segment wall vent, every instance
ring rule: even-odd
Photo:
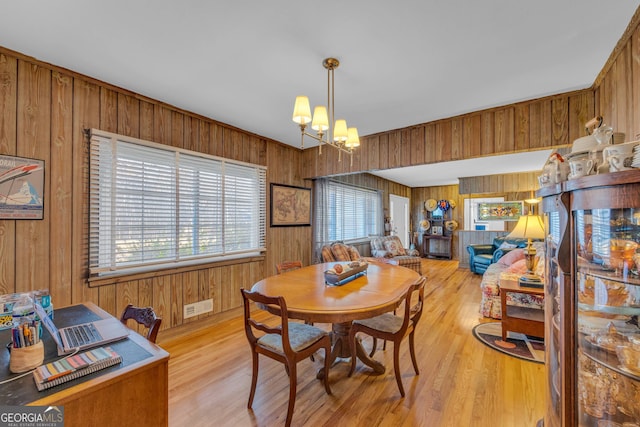
[[[185,319],[213,311],[213,299],[208,299],[185,305],[184,306],[183,318]]]

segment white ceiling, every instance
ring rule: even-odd
[[[361,136],[399,128],[487,108],[591,86],[640,3],[640,0],[605,2],[601,0],[446,0],[326,0],[320,3],[303,0],[236,0],[232,1],[182,0],[66,0],[46,1],[26,0],[4,2],[0,19],[0,45],[178,107],[296,147],[300,144],[299,128],[290,120],[295,95],[308,94],[312,105],[326,103],[326,73],[321,60],[332,55],[342,62],[336,73],[336,116],[344,116],[350,126],[357,126]],[[417,181],[414,174],[396,174],[395,181],[414,186],[434,185],[429,181]],[[494,159],[486,166],[487,173],[494,173],[501,162]],[[437,173],[446,176],[455,168],[447,167]],[[543,164],[538,162],[525,167],[539,170]],[[425,179],[435,174],[422,172]]]

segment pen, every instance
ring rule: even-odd
[[[68,370],[66,371],[60,372],[56,374],[52,375],[47,378],[44,378],[44,382],[48,382],[69,374],[75,371],[76,370]]]

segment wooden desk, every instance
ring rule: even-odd
[[[420,276],[414,270],[385,263],[369,262],[367,274],[341,286],[333,286],[325,285],[323,272],[337,263],[316,264],[279,275],[269,277],[258,282],[252,287],[252,291],[256,291],[269,296],[283,296],[286,300],[289,317],[319,323],[332,323],[332,343],[331,362],[339,358],[350,358],[348,338],[352,320],[369,318],[391,311],[397,307],[410,285],[416,282]],[[383,373],[385,369],[380,363],[368,357],[366,351],[357,343],[357,357],[373,369],[375,373]]]
[[[127,426],[168,426],[168,364],[169,354],[132,330],[127,339],[108,344],[124,358],[122,363],[43,391],[38,392],[31,374],[0,386],[0,401],[5,405],[64,406],[64,426],[111,425],[122,427]],[[54,322],[59,328],[73,324],[105,318],[111,315],[91,303],[87,303],[58,309],[54,313]],[[58,359],[55,343],[45,328],[43,335],[45,349],[45,363]],[[9,372],[9,352],[0,348],[0,381],[15,376]],[[0,341],[3,345],[10,341],[10,330],[1,330]]]
[[[544,310],[539,309],[507,305],[507,293],[519,293],[544,296],[544,288],[539,288],[521,287],[517,280],[500,278],[500,288],[502,319],[501,321],[502,329],[502,340],[505,342],[508,330],[538,337],[544,337]]]

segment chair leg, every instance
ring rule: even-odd
[[[416,375],[419,375],[419,370],[417,362],[415,353],[414,338],[414,332],[416,331],[412,331],[409,336],[410,352],[413,365]]]
[[[375,353],[377,349],[377,339],[378,338],[374,337],[372,339],[372,348],[370,353],[369,354],[370,359]],[[386,345],[386,342],[385,343]]]
[[[259,365],[258,353],[252,350],[253,367],[252,378],[250,393],[247,408],[251,408],[255,394],[256,387],[257,383],[258,371],[258,363]]]
[[[329,383],[329,371],[331,363],[330,362],[331,347],[330,340],[325,349],[324,372],[325,372],[323,380],[326,392],[330,395],[332,394]]]
[[[294,362],[288,367],[290,383],[290,387],[289,400],[286,421],[284,426],[288,427],[291,425],[292,418],[294,410],[296,395],[297,382],[297,378],[296,363]]]
[[[352,328],[349,334],[349,338],[348,338],[350,350],[351,358],[351,363],[350,370],[348,374],[350,378],[355,370],[357,357],[356,350],[356,335],[355,331],[352,326]]]
[[[405,397],[405,393],[402,382],[399,364],[399,357],[400,343],[401,342],[398,341],[394,342],[394,369],[397,383],[402,397]]]

